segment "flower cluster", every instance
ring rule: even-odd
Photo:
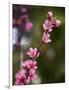
[[[35,72],[37,68],[37,62],[36,61],[28,60],[26,61],[24,61],[23,64],[23,69],[19,71],[18,72],[16,75],[16,79],[15,84],[18,85],[23,85],[28,84],[33,80],[37,78],[35,77],[37,77]]]
[[[25,70],[19,70],[16,74],[15,78],[16,78],[15,84],[18,85],[24,85],[29,83],[29,81],[30,80],[26,79],[26,74]]]
[[[50,10],[47,15],[47,18],[43,24],[44,33],[42,39],[42,40],[44,43],[48,43],[51,42],[50,36],[50,32],[54,29],[52,28],[59,27],[61,25],[61,21],[57,19],[54,19],[53,14]]]
[[[16,75],[16,79],[15,84],[18,85],[23,85],[31,83],[31,81],[36,79],[37,75],[36,74],[37,67],[37,63],[36,59],[38,58],[40,54],[39,50],[42,44],[51,42],[50,36],[50,32],[54,29],[52,28],[59,27],[61,23],[61,21],[53,18],[53,13],[50,11],[49,10],[47,17],[47,18],[44,23],[43,26],[44,31],[41,42],[38,48],[31,48],[33,47],[29,48],[28,52],[27,50],[27,55],[32,59],[25,60],[27,61],[22,62],[22,67],[23,69],[19,71]],[[21,10],[25,12],[27,10],[23,9],[25,10]]]
[[[23,65],[24,69],[25,67],[26,69],[28,72],[27,71],[28,75],[28,77],[31,81],[32,80],[36,79],[36,72],[35,74],[37,67],[37,62],[32,60],[26,60],[28,61],[24,61]]]
[[[48,43],[51,42],[50,35],[49,33],[44,32],[43,35],[42,40],[44,43]]]
[[[37,70],[37,63],[36,60],[34,60],[35,58],[36,57],[39,56],[39,54],[37,50],[37,48],[35,48],[33,49],[33,48],[30,48],[29,51],[27,53],[32,59],[31,60],[26,60],[26,61],[22,62],[22,67],[23,67],[23,69],[19,71],[18,71],[18,73],[16,74],[16,80],[15,83],[16,85],[25,85],[25,84],[29,84],[32,80],[35,80],[37,76],[36,74],[36,70]],[[37,53],[38,53],[38,54]],[[37,55],[36,55],[37,54]]]
[[[27,55],[28,55],[32,58],[36,57],[34,56],[38,57],[40,53],[40,51],[39,53],[37,49],[37,48],[32,49],[34,48],[30,48],[28,52],[27,51]],[[36,53],[38,52],[38,54]]]

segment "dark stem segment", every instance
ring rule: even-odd
[[[43,42],[42,40],[41,42],[38,48],[37,48],[39,52],[41,45],[42,47]]]

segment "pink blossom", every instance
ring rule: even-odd
[[[18,79],[16,79],[15,84],[15,85],[19,85],[20,84],[20,80]]]
[[[52,11],[48,11],[48,18],[51,19],[52,19],[53,15]]]
[[[29,72],[29,76],[28,76],[31,81],[36,79],[37,77],[36,73],[32,71],[34,70],[32,68]]]
[[[25,27],[26,31],[30,31],[33,25],[31,22],[26,22]]]
[[[60,20],[56,20],[55,22],[55,26],[58,27],[61,25],[61,21]]]
[[[35,80],[37,76],[36,75],[37,63],[36,61],[28,60],[23,62],[23,67],[27,69],[28,74],[28,78],[30,81]]]
[[[18,85],[22,85],[29,84],[31,81],[36,79],[36,75],[37,63],[36,61],[28,60],[26,62],[25,60],[22,64],[23,66],[23,70],[19,70],[16,74],[15,78],[16,78],[15,84]]]
[[[52,20],[47,20],[49,19],[45,20],[45,23],[43,25],[44,30],[49,32],[53,31],[52,30],[53,25]]]
[[[38,51],[37,48],[34,48],[34,49],[32,48],[29,49],[29,51],[27,51],[27,55],[29,55],[30,57],[34,58],[35,56],[38,57],[40,53]],[[36,55],[37,54],[37,56]],[[38,53],[38,54],[37,53]]]
[[[44,32],[42,39],[42,40],[44,43],[48,43],[51,42],[50,35],[49,33]]]
[[[27,79],[26,72],[25,70],[21,70],[17,72],[15,77],[16,77],[15,85],[16,84],[17,85],[24,85],[29,83],[30,81],[30,79]]]
[[[36,61],[28,60],[23,62],[23,66],[24,68],[28,68],[28,69],[33,71],[31,72],[35,72],[35,71],[37,68],[37,62]]]
[[[47,18],[43,24],[43,29],[47,32],[51,32],[54,27],[59,27],[61,25],[61,21],[57,19],[54,19],[53,17],[53,13],[50,11],[48,11],[48,15]]]
[[[21,78],[22,75],[25,79],[25,72],[26,74],[25,70],[19,70],[18,73],[17,72],[15,77],[17,78]]]

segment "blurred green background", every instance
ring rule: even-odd
[[[53,31],[51,33],[51,37],[52,41],[51,43],[46,45],[46,44],[41,47],[41,54],[37,60],[38,66],[38,71],[37,69],[38,74],[41,79],[41,82],[39,83],[43,84],[46,83],[44,84],[51,83],[60,83],[65,82],[65,9],[64,7],[60,7],[44,6],[40,6],[26,5],[26,7],[27,7],[29,11],[28,13],[33,24],[33,27],[31,31],[30,30],[31,36],[31,42],[30,46],[27,48],[23,50],[24,54],[24,60],[29,58],[28,57],[26,54],[26,50],[27,51],[29,47],[33,47],[34,49],[36,46],[36,49],[39,45],[41,40],[41,36],[42,36],[44,30],[43,29],[42,25],[44,22],[47,16],[47,12],[50,11],[52,11],[54,15],[54,17],[55,17],[60,20],[61,20],[61,26],[59,28],[53,29]],[[15,80],[15,75],[18,70],[19,70],[20,66],[20,47],[19,47],[15,49],[13,47],[13,84]]]

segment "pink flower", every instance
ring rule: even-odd
[[[56,20],[55,23],[56,27],[59,27],[61,25],[61,21],[60,20]]]
[[[47,20],[49,19],[45,20],[45,23],[43,25],[44,30],[49,32],[53,31],[52,30],[53,25],[52,20]]]
[[[36,79],[36,75],[37,63],[36,61],[28,60],[26,62],[25,60],[22,64],[23,66],[23,70],[21,70],[17,72],[15,77],[16,79],[15,84],[18,85],[22,85],[29,84],[31,81]]]
[[[25,70],[19,70],[18,73],[17,72],[15,77],[17,78],[21,78],[23,76],[25,79],[25,72],[26,74]]]
[[[16,78],[15,85],[20,85],[20,81],[21,80],[17,79]]]
[[[28,75],[28,79],[31,81],[36,79],[36,75],[37,63],[36,61],[28,60],[23,62],[23,67],[27,69]]]
[[[18,85],[24,85],[30,83],[30,79],[27,79],[26,73],[28,73],[24,70],[21,70],[17,72],[15,78],[16,76],[16,79],[15,84]]]
[[[52,11],[48,11],[48,18],[51,19],[52,19],[53,15]]]
[[[43,25],[43,29],[47,32],[51,32],[54,27],[59,27],[61,25],[61,21],[57,19],[54,20],[53,15],[54,14],[50,11],[48,11],[48,15],[46,20],[45,21]]]
[[[29,76],[28,76],[31,81],[36,79],[37,77],[36,73],[32,71],[34,70],[32,68],[29,72]]]
[[[42,39],[42,40],[44,43],[48,43],[51,42],[50,35],[49,33],[44,32]]]
[[[53,20],[53,27],[60,27],[61,23],[61,21],[57,19],[55,20]]]
[[[33,25],[31,22],[26,22],[25,27],[26,31],[30,31]]]
[[[32,48],[29,49],[29,51],[27,51],[27,55],[29,55],[30,57],[34,58],[35,56],[38,57],[40,53],[38,51],[37,48],[34,48],[34,49]],[[37,56],[36,55],[37,54]],[[38,54],[37,53],[38,53]]]
[[[28,70],[32,70],[32,72],[36,72],[35,71],[37,68],[37,62],[36,61],[28,60],[23,62],[23,66],[24,68],[28,68]]]

